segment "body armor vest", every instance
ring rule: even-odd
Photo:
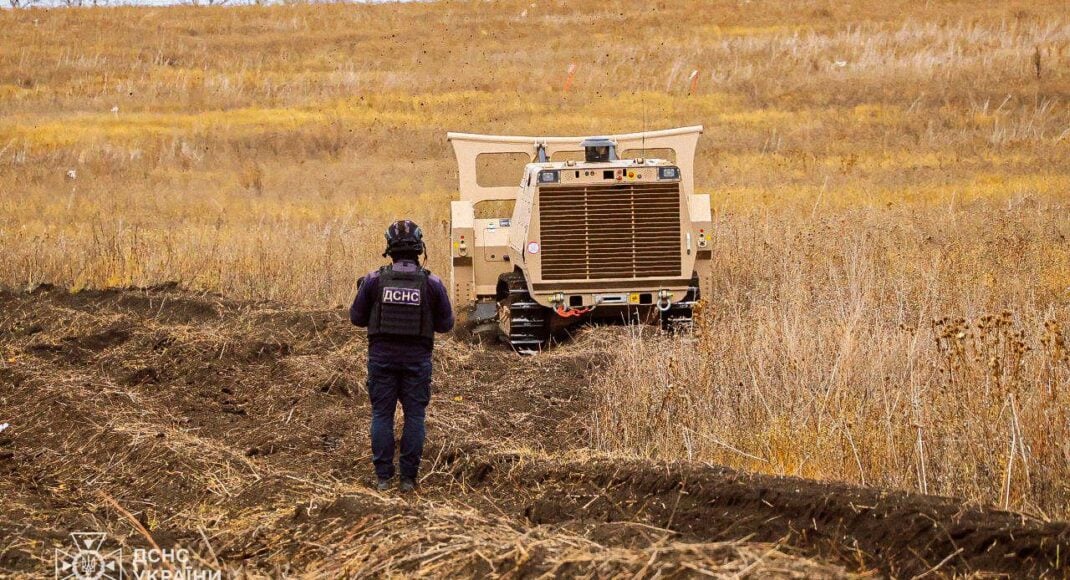
[[[369,337],[380,336],[434,339],[433,315],[428,281],[430,272],[421,268],[414,272],[402,272],[394,271],[391,266],[385,266],[379,270],[378,295],[371,309],[368,330]]]

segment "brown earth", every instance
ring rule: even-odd
[[[11,423],[0,435],[0,573],[18,576],[51,573],[53,548],[67,546],[72,531],[106,531],[116,546],[147,547],[149,541],[130,520],[136,520],[158,545],[188,547],[201,564],[255,576],[306,575],[582,575],[812,577],[948,575],[1069,576],[1070,524],[1045,522],[948,499],[796,479],[751,475],[704,464],[660,463],[601,455],[588,450],[586,388],[620,329],[593,329],[547,354],[522,359],[504,350],[447,338],[436,352],[435,396],[429,415],[425,475],[417,496],[373,492],[367,447],[368,405],[363,390],[365,340],[341,311],[314,311],[186,293],[173,287],[72,293],[44,286],[31,292],[0,292],[0,423]]]

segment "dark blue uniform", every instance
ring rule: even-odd
[[[355,325],[369,328],[369,346],[367,386],[372,408],[371,432],[373,459],[377,476],[382,480],[392,478],[394,474],[393,458],[395,453],[394,417],[398,401],[402,406],[404,418],[399,465],[402,477],[416,478],[422,454],[425,435],[425,411],[431,396],[433,334],[447,332],[453,328],[454,318],[446,289],[440,278],[425,272],[415,261],[398,260],[388,267],[366,276],[350,309],[351,322]],[[406,330],[407,323],[412,325],[411,332]]]

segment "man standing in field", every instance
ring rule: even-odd
[[[395,471],[394,415],[399,400],[404,414],[404,425],[401,438],[399,463],[401,492],[409,492],[415,488],[425,437],[425,411],[431,396],[432,356],[434,333],[449,332],[455,323],[446,288],[442,281],[420,265],[419,257],[426,254],[421,229],[410,220],[397,220],[386,231],[387,248],[383,255],[391,257],[393,263],[367,275],[358,282],[358,294],[350,309],[351,323],[368,329],[368,369],[367,387],[372,407],[371,440],[373,461],[380,491],[389,491]]]

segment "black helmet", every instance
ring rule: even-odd
[[[422,236],[423,236],[421,228],[411,220],[397,220],[388,227],[384,235],[388,244],[382,256],[393,255],[399,252],[409,252],[419,255],[424,253],[425,248]]]

